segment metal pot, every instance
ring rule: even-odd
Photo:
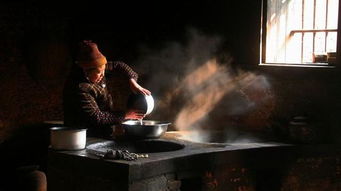
[[[137,110],[141,111],[145,114],[147,115],[149,114],[153,111],[154,107],[154,100],[152,96],[150,95],[135,94],[131,94],[128,99],[127,106],[128,109],[131,110]]]
[[[129,120],[122,123],[122,127],[124,128],[126,137],[130,137],[143,139],[152,138],[158,138],[166,132],[168,127],[171,123],[167,122],[148,120],[141,120],[143,121],[135,120]]]
[[[57,150],[80,150],[85,148],[86,144],[86,130],[88,129],[81,129],[62,127],[54,127],[50,128],[50,136],[51,148]]]

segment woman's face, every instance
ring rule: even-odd
[[[87,70],[85,72],[86,77],[88,78],[90,82],[95,83],[97,83],[101,81],[104,76],[105,69],[105,65],[104,65],[100,67]]]

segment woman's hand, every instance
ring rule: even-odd
[[[125,115],[125,120],[132,119],[139,120],[144,118],[145,116],[145,115],[142,111],[132,110],[130,111],[128,111]]]
[[[144,95],[151,95],[151,92],[148,90],[142,87],[137,83],[135,79],[131,78],[129,81],[131,90],[135,93],[138,94],[136,93],[140,93]]]

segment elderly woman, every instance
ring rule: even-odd
[[[99,50],[96,44],[90,41],[83,41],[80,45],[79,52],[76,59],[76,63],[73,67],[71,73],[64,86],[63,104],[64,112],[64,122],[65,126],[84,128],[84,127],[88,129],[88,135],[98,137],[109,137],[112,132],[112,125],[119,124],[126,119],[142,119],[145,115],[137,111],[116,111],[113,107],[113,100],[106,87],[105,74],[105,70],[113,70],[121,72],[127,77],[131,90],[135,93],[140,93],[146,95],[151,95],[150,91],[140,86],[137,82],[138,75],[127,65],[125,63],[118,61],[108,64],[106,58]]]

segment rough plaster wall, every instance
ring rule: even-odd
[[[56,25],[48,19],[48,15],[42,15],[35,7],[24,7],[24,3],[15,5],[1,7],[0,22],[0,55],[0,70],[1,74],[0,83],[1,88],[0,105],[0,140],[6,139],[15,130],[19,127],[29,124],[41,123],[45,120],[58,120],[62,119],[61,101],[61,88],[65,77],[64,70],[67,70],[68,58],[66,47],[60,40],[58,43],[47,39],[41,35],[49,36],[53,39],[58,38],[58,29],[64,25]],[[50,30],[48,24],[54,26]],[[57,30],[56,34],[50,33]]]

